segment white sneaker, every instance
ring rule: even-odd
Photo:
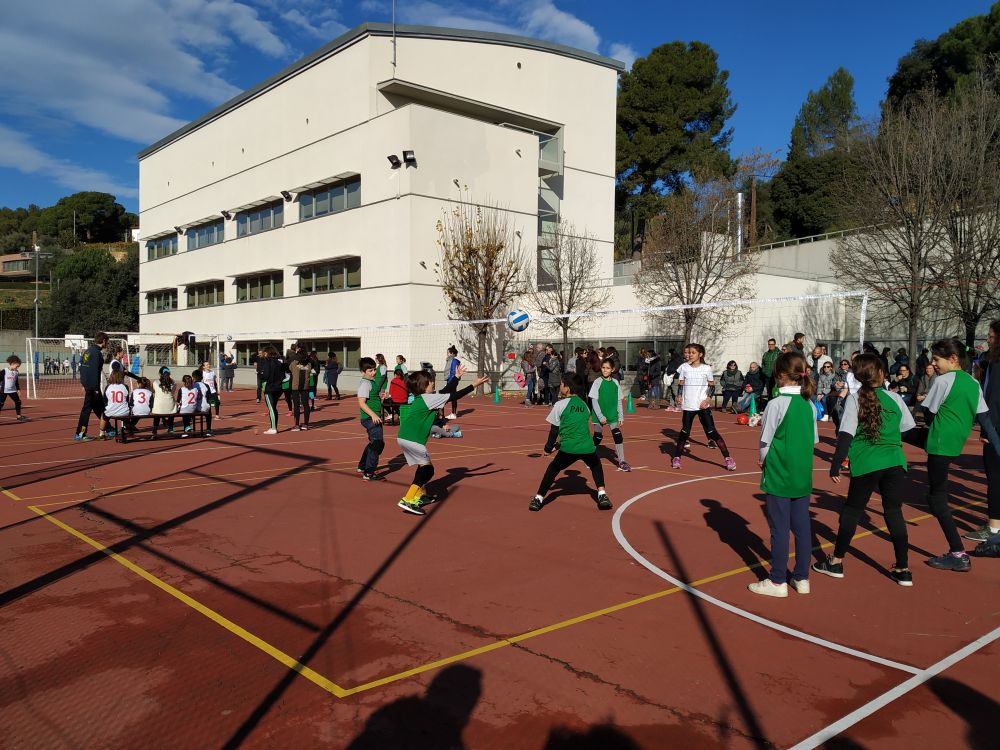
[[[798,580],[793,578],[791,581],[791,586],[798,594],[803,595],[810,593],[810,583],[808,579]]]
[[[263,432],[263,434],[268,435],[278,434],[278,430],[274,429],[269,429]]]
[[[748,590],[754,593],[766,596],[781,598],[785,598],[788,596],[787,583],[775,584],[768,578],[748,585]]]
[[[821,419],[821,421],[826,422],[830,421],[830,419],[829,415],[826,414],[825,413]]]
[[[444,419],[453,420],[457,418],[457,414],[452,413],[453,414],[446,415]]]

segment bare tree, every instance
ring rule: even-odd
[[[578,234],[576,229],[571,223],[561,222],[553,235],[539,240],[541,245],[536,285],[532,285],[529,296],[537,311],[548,316],[558,316],[552,324],[561,331],[564,352],[568,352],[569,330],[582,314],[589,313],[606,307],[611,297],[609,287],[595,284],[594,269],[598,267],[599,261],[594,238],[587,234]]]
[[[526,260],[509,212],[494,204],[477,205],[471,202],[460,202],[447,209],[436,225],[440,258],[435,268],[448,308],[450,319],[458,321],[470,321],[469,326],[475,334],[477,345],[477,371],[480,376],[484,375],[489,333],[498,327],[486,321],[504,316],[510,304],[524,291],[523,270]]]
[[[978,325],[1000,309],[1000,149],[1000,97],[996,89],[996,79],[983,69],[967,85],[957,88],[953,97],[939,104],[944,110],[943,168],[937,173],[936,202],[941,211],[946,238],[935,269],[942,308],[963,324],[966,345],[974,346]]]
[[[840,200],[845,218],[865,230],[841,238],[834,264],[842,283],[850,287],[870,288],[874,304],[894,311],[907,330],[908,352],[916,351],[918,332],[935,276],[934,262],[946,237],[946,229],[940,210],[941,189],[939,172],[945,165],[946,116],[940,102],[929,91],[902,109],[884,109],[879,127],[869,129],[852,153],[857,160],[857,169],[847,170]]]
[[[637,295],[644,303],[654,306],[673,305],[698,305],[732,299],[746,299],[753,295],[757,262],[755,253],[745,251],[737,257],[735,238],[737,220],[735,213],[735,192],[731,184],[717,181],[698,181],[684,191],[663,197],[661,212],[648,223],[641,265],[634,282]],[[733,308],[687,307],[667,320],[683,330],[683,341],[690,341],[694,332],[703,337],[718,337],[724,334],[733,317]]]

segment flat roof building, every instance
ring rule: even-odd
[[[538,237],[564,219],[595,238],[601,261],[594,278],[612,278],[617,75],[624,67],[616,60],[538,40],[500,34],[425,27],[363,24],[140,152],[140,332],[227,333],[242,365],[262,339],[280,346],[302,338],[342,353],[347,368],[378,343],[324,330],[445,321],[448,313],[433,266],[438,259],[436,223],[451,202],[495,203],[509,212],[530,258],[539,258]]]

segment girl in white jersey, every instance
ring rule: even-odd
[[[204,381],[204,372],[201,370],[195,370],[192,374],[195,389],[199,390],[201,396],[197,410],[200,413],[204,414],[205,424],[205,437],[212,437],[211,426],[212,428],[212,404],[210,392],[208,387]]]
[[[687,444],[695,416],[697,416],[712,446],[718,447],[724,457],[726,470],[735,471],[736,465],[730,455],[725,441],[716,429],[710,408],[711,402],[710,398],[714,393],[715,382],[712,368],[704,362],[705,350],[701,344],[691,343],[684,348],[684,356],[687,361],[678,368],[676,376],[682,401],[682,427],[677,439],[672,465],[674,469],[681,469],[681,455]]]
[[[114,369],[108,376],[108,385],[104,391],[105,401],[104,421],[110,426],[109,418],[116,417],[128,417],[130,413],[128,387],[124,385],[124,373]],[[115,431],[106,428],[106,437],[115,437]],[[128,428],[128,421],[122,421],[121,426],[123,430]]]
[[[19,396],[18,369],[22,363],[17,355],[11,355],[7,360],[7,367],[2,370],[3,378],[2,392],[0,392],[0,409],[1,411],[8,397],[13,401],[15,407],[16,417],[18,421],[27,421],[26,417],[22,416],[21,411],[21,401]]]
[[[217,419],[221,419],[220,411],[221,405],[216,373],[212,368],[210,361],[206,361],[201,365],[202,381],[208,392],[207,402],[209,405],[209,411],[211,406],[215,406],[215,414]]]
[[[181,437],[188,437],[191,430],[192,415],[197,411],[199,404],[201,393],[200,389],[195,388],[194,381],[191,375],[184,375],[182,379],[182,384],[178,390],[178,396],[177,400],[180,413],[182,417],[183,432]]]

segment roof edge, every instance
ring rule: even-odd
[[[141,160],[273,87],[303,70],[369,36],[389,36],[466,41],[514,46],[548,52],[610,68],[620,73],[626,69],[624,63],[615,59],[572,47],[533,38],[487,31],[411,25],[394,25],[387,23],[366,22],[351,29],[264,80],[239,94],[138,152],[137,157]]]

